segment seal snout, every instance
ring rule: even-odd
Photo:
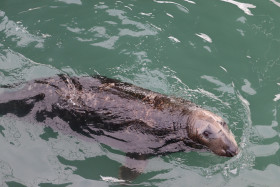
[[[239,152],[239,151],[238,147],[232,146],[230,146],[230,148],[229,146],[227,150],[226,148],[226,156],[228,157],[232,157],[238,154]]]

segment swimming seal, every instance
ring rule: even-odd
[[[182,151],[187,151],[195,149],[204,149],[209,150],[218,155],[230,157],[234,156],[238,154],[238,147],[234,137],[225,121],[217,115],[211,112],[201,108],[189,101],[182,99],[165,95],[141,88],[131,84],[100,76],[90,77],[71,77],[67,75],[58,75],[58,76],[31,81],[26,83],[24,87],[11,93],[7,92],[3,93],[0,97],[0,115],[12,113],[20,117],[27,117],[48,124],[61,123],[64,129],[70,129],[79,134],[125,152],[129,157],[133,158],[144,159],[146,155],[150,156]]]

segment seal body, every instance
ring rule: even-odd
[[[66,75],[61,75],[53,77],[30,81],[24,85],[24,87],[11,93],[3,93],[0,97],[0,115],[12,113],[20,117],[26,117],[41,123],[41,122],[62,129],[70,130],[85,137],[97,140],[99,142],[120,150],[128,154],[145,155],[156,155],[195,149],[207,149],[221,156],[235,156],[238,152],[238,147],[234,138],[227,125],[222,118],[212,113],[197,106],[192,102],[182,99],[168,96],[145,89],[126,83],[100,76],[94,77],[70,77]]]

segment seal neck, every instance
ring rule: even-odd
[[[199,107],[195,105],[191,106],[189,106],[182,109],[180,116],[180,120],[179,118],[178,120],[180,124],[177,128],[184,133],[180,135],[184,138],[184,141],[189,142],[189,141],[193,141],[193,136],[192,132],[193,128],[192,122],[193,124],[193,116],[196,110],[200,108]]]
[[[180,116],[176,118],[171,125],[171,128],[170,126],[172,133],[173,139],[182,140],[184,140],[188,139],[188,129],[187,125],[188,127],[187,121],[188,123],[188,115],[178,115]]]

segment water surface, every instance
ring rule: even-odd
[[[231,0],[190,0],[162,1],[158,0],[108,1],[72,0],[27,0],[23,1],[9,0],[0,0],[0,85],[19,83],[38,78],[64,73],[77,76],[99,74],[118,79],[165,94],[172,95],[190,100],[222,116],[228,123],[241,149],[240,154],[232,158],[223,158],[210,153],[193,152],[172,154],[164,156],[151,158],[143,174],[132,183],[138,186],[278,186],[280,172],[279,129],[280,113],[280,31],[280,1],[276,0],[235,1]],[[120,184],[116,181],[107,181],[108,177],[118,178],[118,169],[125,160],[124,153],[96,142],[88,142],[52,129],[28,122],[10,115],[0,116],[0,186],[114,186]],[[1,89],[0,93],[11,89]]]

